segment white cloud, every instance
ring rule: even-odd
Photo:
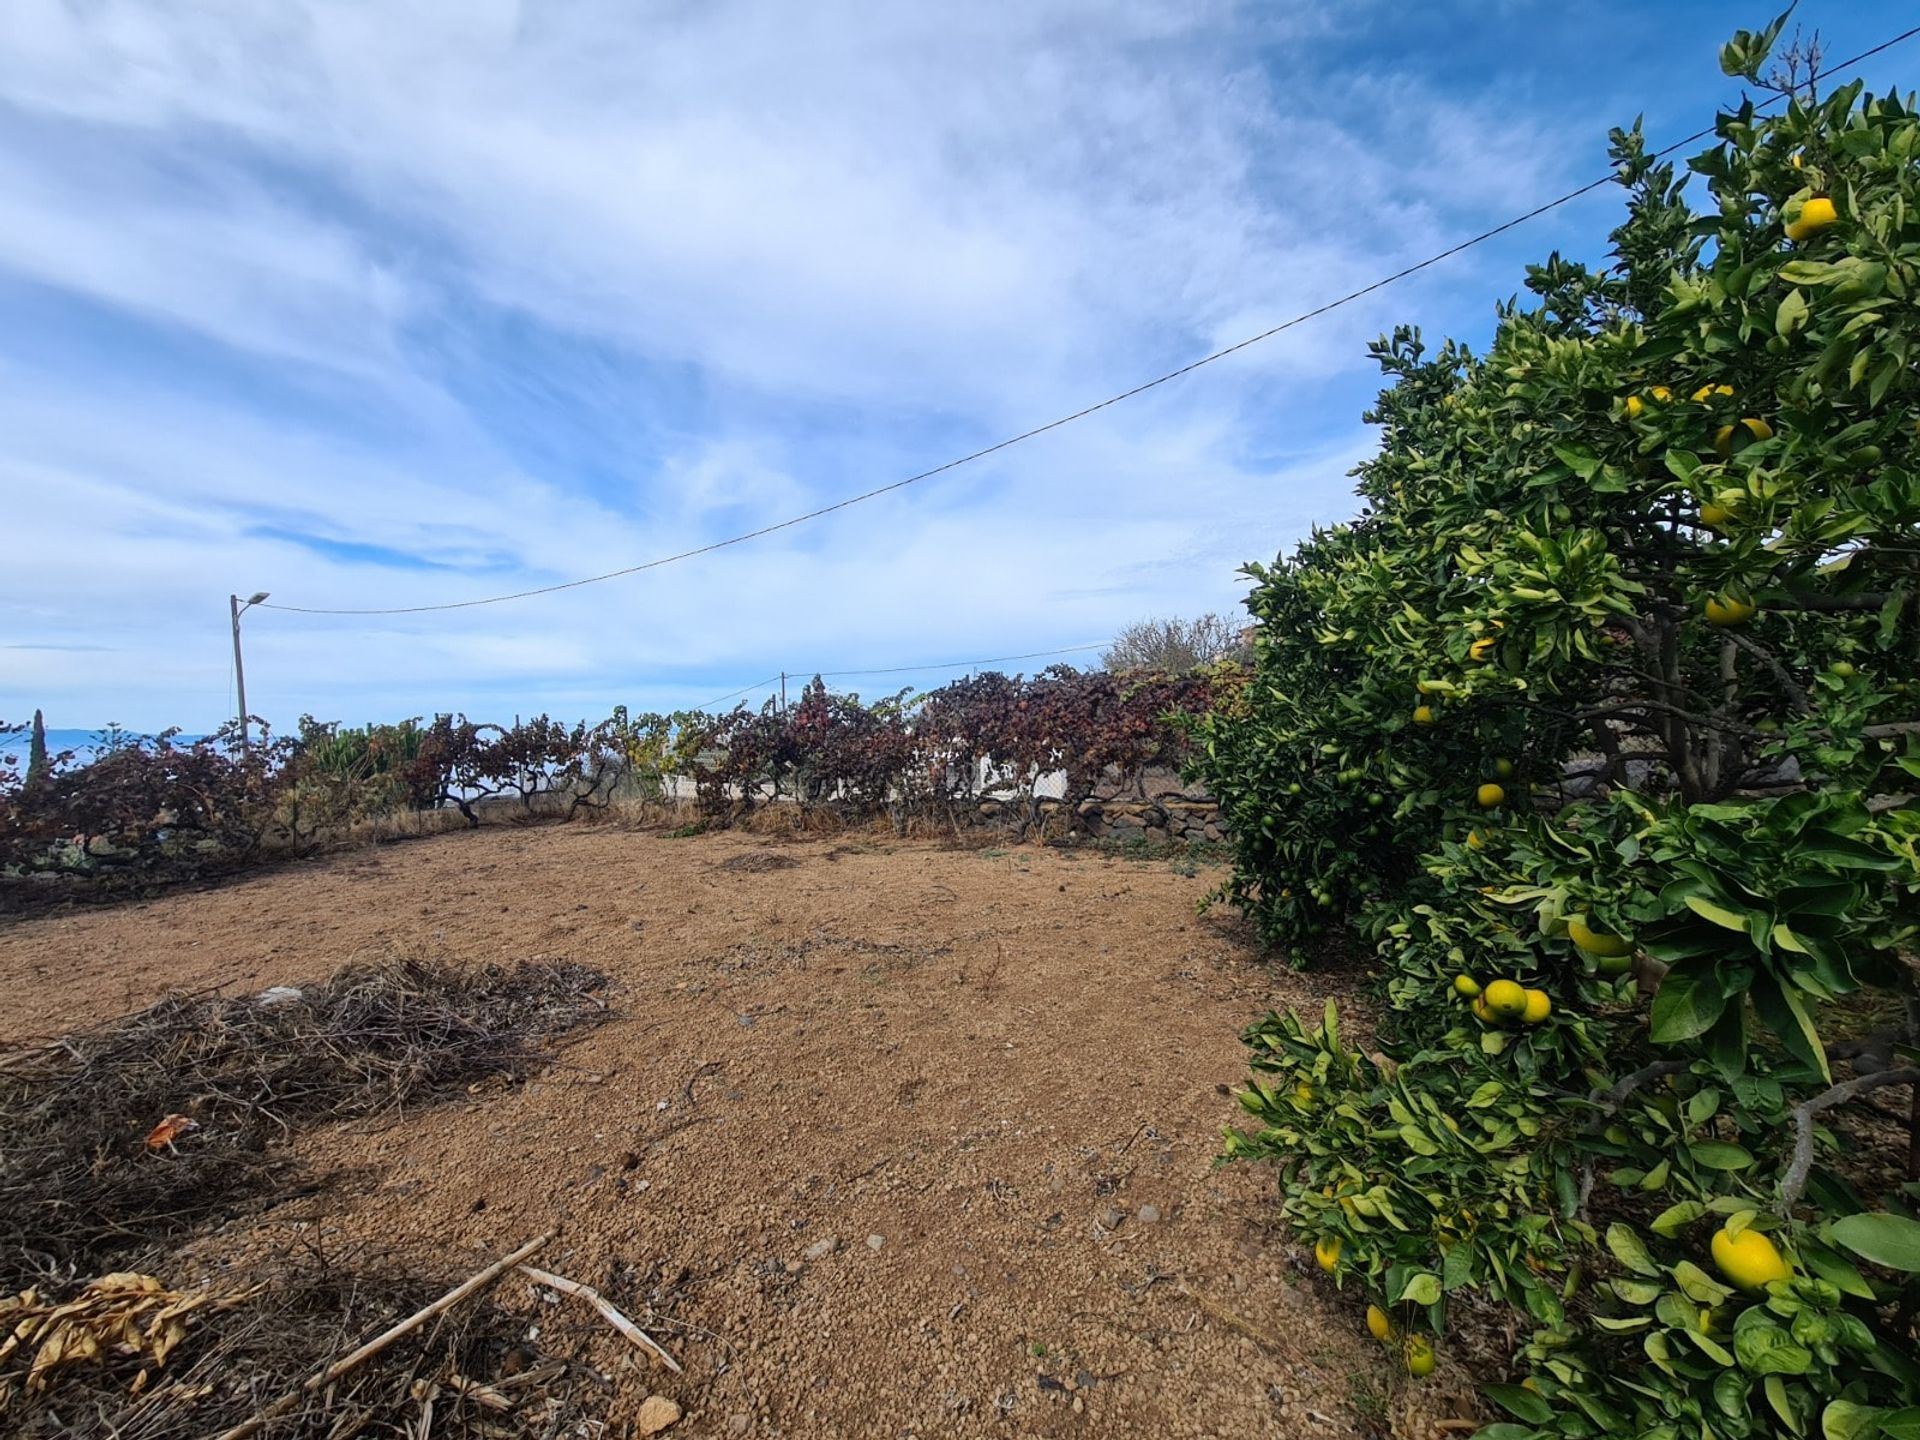
[[[104,341],[97,365],[25,368],[32,344],[0,344],[0,469],[23,559],[0,583],[4,638],[122,646],[114,667],[85,651],[10,652],[0,671],[0,716],[54,694],[75,721],[212,722],[225,673],[223,594],[261,584],[289,603],[415,604],[547,583],[685,548],[863,490],[1076,406],[1359,285],[1474,227],[1507,196],[1557,181],[1554,146],[1495,105],[1440,101],[1414,76],[1348,73],[1348,128],[1266,56],[1338,23],[1324,13],[1226,5],[1056,3],[973,7],[458,3],[410,4],[11,0],[0,21],[0,275],[228,348],[249,383],[125,364]],[[558,696],[705,698],[740,669],[877,664],[1097,640],[1136,615],[1229,605],[1238,563],[1350,508],[1344,473],[1367,443],[1357,422],[1362,342],[1431,288],[1377,296],[1091,420],[897,496],[685,565],[521,605],[374,621],[250,618],[256,709],[363,714]],[[360,564],[259,533],[264,525],[489,570],[473,575]]]

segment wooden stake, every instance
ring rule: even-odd
[[[323,1388],[425,1323],[497,1280],[500,1276],[544,1247],[552,1237],[544,1234],[482,1270],[458,1286],[347,1355],[318,1370],[293,1391],[287,1393],[245,1421],[220,1435],[217,1440],[245,1440],[298,1404],[302,1397]]]
[[[535,1282],[585,1300],[594,1306],[607,1321],[633,1343],[655,1355],[675,1374],[683,1374],[682,1366],[656,1341],[627,1317],[592,1287],[523,1263],[519,1269]]]

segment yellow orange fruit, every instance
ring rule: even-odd
[[[1672,399],[1672,391],[1664,385],[1655,385],[1648,392],[1653,399],[1663,404],[1670,403]]]
[[[1466,846],[1471,849],[1478,850],[1484,848],[1484,838],[1479,830],[1475,829],[1469,831],[1465,841]]]
[[[1700,507],[1698,518],[1701,525],[1718,530],[1725,529],[1734,517],[1734,512],[1728,507],[1713,503],[1709,503]]]
[[[1706,403],[1716,397],[1731,397],[1736,393],[1731,385],[1707,383],[1694,392],[1691,398],[1695,403]]]
[[[1709,624],[1722,628],[1730,628],[1745,625],[1758,613],[1757,608],[1752,602],[1730,595],[1709,597],[1704,606],[1705,617]]]
[[[1757,442],[1771,438],[1774,433],[1769,423],[1757,417],[1745,417],[1738,423],[1745,428]],[[1735,427],[1731,425],[1723,425],[1716,432],[1714,442],[1716,450],[1724,457],[1731,453]]]
[[[1829,197],[1816,196],[1809,199],[1801,206],[1797,217],[1785,226],[1788,239],[1797,243],[1822,231],[1836,223],[1838,218],[1836,207]]]
[[[1504,781],[1512,778],[1517,771],[1513,761],[1505,758],[1496,758],[1493,763],[1493,773],[1497,779]]]
[[[1375,1339],[1384,1343],[1390,1339],[1393,1333],[1393,1324],[1386,1312],[1377,1305],[1369,1305],[1366,1314],[1366,1324],[1369,1334]]]
[[[1475,792],[1476,804],[1481,808],[1487,810],[1498,808],[1506,798],[1504,787],[1495,782],[1487,782],[1480,785]]]
[[[1579,949],[1597,957],[1615,957],[1630,954],[1630,943],[1618,935],[1593,928],[1584,915],[1575,915],[1568,918],[1568,936]]]
[[[1408,1373],[1415,1379],[1425,1378],[1433,1372],[1436,1364],[1436,1356],[1431,1342],[1423,1336],[1410,1336],[1406,1344],[1405,1357]]]
[[[1472,642],[1469,647],[1468,652],[1471,659],[1476,662],[1482,662],[1486,661],[1494,649],[1496,642],[1495,637],[1483,637]]]
[[[1432,707],[1423,704],[1416,707],[1412,713],[1413,724],[1424,726],[1434,724],[1435,716]]]
[[[1626,397],[1625,406],[1625,411],[1629,419],[1637,419],[1643,412],[1645,408],[1644,402],[1638,395]]]
[[[1526,1025],[1536,1025],[1542,1023],[1551,1014],[1552,1004],[1550,996],[1542,990],[1530,988],[1525,990],[1525,1007],[1520,1018]]]
[[[1482,989],[1472,977],[1463,973],[1456,976],[1453,981],[1453,988],[1456,994],[1469,999],[1479,996]]]
[[[1499,979],[1487,984],[1481,997],[1488,1011],[1497,1019],[1514,1019],[1525,1015],[1529,1002],[1526,989],[1517,982],[1510,979]]]
[[[1772,1281],[1786,1279],[1791,1272],[1780,1252],[1767,1236],[1750,1227],[1733,1236],[1724,1227],[1713,1235],[1710,1248],[1715,1265],[1730,1282],[1744,1290],[1759,1291]]]
[[[1338,1266],[1343,1246],[1341,1238],[1337,1236],[1328,1236],[1316,1243],[1314,1250],[1315,1259],[1321,1269],[1328,1273],[1333,1273]]]
[[[1489,1025],[1496,1023],[1496,1018],[1488,1007],[1484,994],[1475,997],[1471,1003],[1471,1010],[1476,1018]]]

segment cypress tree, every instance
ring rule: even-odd
[[[28,761],[25,779],[31,785],[47,779],[49,766],[44,719],[41,710],[35,709],[31,728]]]

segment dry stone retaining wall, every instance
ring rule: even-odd
[[[1060,795],[1044,793],[1044,781],[1034,805],[1053,833],[1068,831],[1085,837],[1176,844],[1218,842],[1225,838],[1217,803],[1201,789],[1184,784],[1175,771],[1153,770],[1127,775],[1110,772],[1074,808],[1071,822],[1063,826],[1059,818],[1067,803]],[[981,801],[977,811],[982,824],[1021,820],[1028,813],[1022,803],[991,800]]]

